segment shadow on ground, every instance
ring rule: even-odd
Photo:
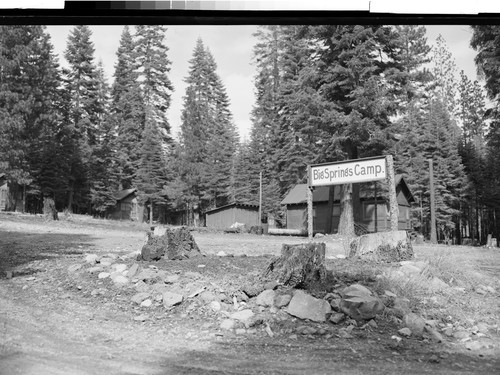
[[[54,259],[67,256],[81,255],[94,245],[91,241],[91,236],[78,234],[43,233],[45,234],[7,231],[0,230],[0,278],[6,278],[6,271],[14,269],[33,261],[40,260]],[[15,271],[16,276],[36,272],[36,270],[29,270]]]

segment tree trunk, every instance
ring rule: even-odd
[[[147,261],[158,260],[164,257],[171,260],[181,260],[190,258],[196,256],[202,256],[200,250],[188,229],[182,227],[182,228],[171,230],[167,228],[165,232],[162,236],[157,236],[152,232],[148,232],[148,241],[143,247],[141,251],[140,259]]]
[[[73,203],[74,189],[74,182],[70,182],[69,187],[69,192],[68,197],[67,208],[68,212],[73,213],[73,209],[72,207]]]
[[[326,280],[325,255],[326,247],[325,243],[318,243],[312,242],[312,243],[293,245],[283,244],[281,256],[272,260],[262,275],[264,280],[276,281],[284,285],[292,287],[301,287],[308,288]]]
[[[46,197],[44,199],[44,205],[43,210],[45,218],[51,220],[58,220],[58,213],[56,209],[54,200],[52,198]]]
[[[352,189],[352,184],[341,185],[341,213],[338,232],[340,236],[355,237],[354,216],[353,212]]]

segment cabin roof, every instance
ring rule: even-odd
[[[115,198],[118,202],[119,201],[124,199],[133,193],[137,191],[136,190],[135,188],[131,188],[129,189],[121,190],[115,194]]]
[[[233,207],[247,208],[254,209],[258,209],[259,207],[260,206],[256,204],[240,203],[236,202],[230,204],[205,211],[205,214],[215,213],[215,212],[219,211]]]
[[[282,201],[281,204],[285,205],[294,204],[300,204],[307,203],[307,184],[297,184],[291,189]],[[415,201],[415,200],[409,188],[404,179],[402,173],[395,176],[396,189],[398,192],[401,188],[406,198],[410,203]],[[313,202],[317,203],[320,202],[327,202],[329,199],[329,186],[320,186],[313,189]],[[374,197],[375,195],[374,183],[365,183],[361,185],[359,195],[361,199],[368,199]],[[377,194],[381,199],[387,190],[387,185],[385,181],[377,182],[377,185],[379,190]],[[334,194],[334,201],[340,201],[340,189],[335,189]]]

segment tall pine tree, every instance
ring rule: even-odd
[[[232,180],[233,164],[237,142],[237,134],[229,107],[229,100],[222,82],[216,72],[217,66],[210,52],[203,44],[202,40],[198,39],[190,62],[189,74],[185,81],[188,85],[184,99],[184,107],[182,113],[181,138],[183,161],[183,174],[188,191],[187,195],[191,201],[191,210],[196,225],[196,220],[203,211],[229,203],[234,197],[234,193]]]
[[[71,170],[67,206],[67,210],[86,213],[90,211],[90,204],[91,170],[93,149],[98,144],[100,128],[103,122],[104,104],[100,99],[100,91],[97,68],[94,62],[94,45],[91,39],[92,32],[88,26],[83,25],[75,27],[70,33],[64,55],[70,67],[66,72],[66,89],[70,96],[69,119],[73,138],[76,144],[72,154]]]

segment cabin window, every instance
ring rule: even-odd
[[[375,218],[375,203],[373,202],[363,202],[363,220],[374,220]],[[376,209],[377,218],[380,220],[385,218],[386,214],[388,211],[385,204],[383,203],[378,203]]]
[[[341,212],[340,208],[340,204],[334,204],[332,210],[332,216],[340,216]]]
[[[120,210],[123,211],[127,211],[131,208],[130,207],[129,203],[120,203]]]
[[[409,214],[410,214],[409,209],[409,207],[403,206],[399,206],[399,219],[402,220],[408,220],[410,219]]]

